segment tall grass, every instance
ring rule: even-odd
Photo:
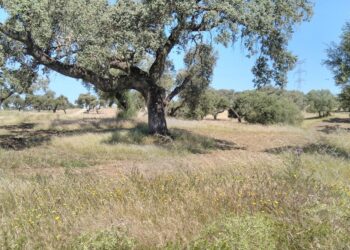
[[[250,126],[225,123],[196,123],[175,121],[178,125],[172,128],[174,138],[156,138],[148,136],[144,131],[143,125],[137,126],[129,122],[118,124],[109,121],[108,124],[84,122],[84,126],[105,128],[111,125],[119,129],[113,132],[84,133],[51,138],[43,144],[18,151],[1,149],[0,155],[0,249],[350,249],[350,160],[347,156],[350,152],[347,133],[342,132],[328,135],[310,135],[299,128]],[[79,129],[69,122],[53,124],[45,120],[39,121],[39,128]],[[281,148],[278,154],[269,152],[269,148]],[[12,120],[21,121],[20,115]]]
[[[94,248],[98,249],[135,248],[141,249],[146,248],[166,247],[176,249],[187,247],[201,249],[249,249],[253,248],[266,249],[331,249],[345,249],[350,242],[350,217],[350,196],[349,189],[340,189],[321,183],[302,170],[307,168],[300,159],[294,159],[288,162],[283,172],[276,174],[265,172],[248,176],[231,169],[224,168],[213,171],[200,171],[170,173],[148,178],[136,170],[129,174],[121,174],[113,178],[71,174],[68,169],[63,177],[48,177],[36,176],[29,178],[15,178],[5,175],[0,180],[1,241],[4,247],[10,249],[36,248],[53,249],[89,249]]]

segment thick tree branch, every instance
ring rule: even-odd
[[[180,85],[179,85],[166,97],[165,102],[168,103],[176,96],[182,91],[186,88],[187,84],[191,81],[193,77],[192,75],[189,75],[185,77],[185,78]]]
[[[22,43],[26,46],[26,53],[30,55],[39,63],[53,70],[66,76],[84,80],[93,84],[99,84],[102,82],[107,81],[110,79],[105,79],[97,75],[93,72],[80,66],[67,64],[61,62],[51,57],[35,44],[31,37],[30,33],[24,33],[17,32],[4,28],[3,24],[0,24],[0,30],[3,34],[12,39],[18,41]]]
[[[117,77],[103,77],[90,70],[80,66],[63,63],[60,61],[50,56],[42,49],[35,44],[31,37],[31,33],[21,33],[12,31],[5,28],[0,23],[0,32],[12,39],[21,42],[26,48],[26,53],[34,58],[40,64],[63,75],[77,79],[81,79],[94,85],[105,92],[118,91],[129,89],[134,89],[139,91],[144,95],[146,95],[148,85],[150,82],[148,73],[143,71],[137,67],[126,68],[126,64],[116,61],[112,62],[111,65],[114,68],[119,68],[129,72],[128,75]]]
[[[15,91],[10,91],[7,95],[3,96],[0,97],[0,105],[6,100],[15,94]]]
[[[183,100],[181,104],[176,107],[170,109],[170,111],[168,113],[169,116],[174,117],[175,117],[178,110],[185,106],[186,100]]]
[[[26,33],[24,32],[13,31],[13,30],[6,28],[1,22],[0,25],[0,32],[14,40],[24,43],[26,42]]]
[[[129,73],[129,64],[126,62],[119,59],[116,59],[110,62],[110,67],[112,68],[121,70],[127,73]]]
[[[150,75],[155,81],[160,79],[164,71],[167,58],[171,51],[178,42],[182,33],[184,29],[184,23],[180,22],[172,31],[170,35],[164,45],[157,49],[156,56],[155,60],[150,69]]]

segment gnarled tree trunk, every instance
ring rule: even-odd
[[[169,135],[167,124],[165,116],[165,91],[163,88],[154,86],[149,89],[148,96],[147,104],[148,108],[148,122],[149,130],[150,134]]]
[[[234,118],[239,120],[238,121],[240,124],[242,121],[242,119],[238,113],[232,108],[230,110],[229,108],[229,112],[228,110],[229,113],[228,117],[230,118]]]

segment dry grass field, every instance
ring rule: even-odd
[[[116,121],[114,110],[103,110],[101,114],[85,114],[78,110],[70,110],[67,115],[61,114],[0,111],[0,249],[350,249],[350,122],[348,114],[337,114],[329,118],[321,119],[306,118],[301,127],[250,125],[222,118],[216,122],[209,118],[203,121],[167,120],[174,138],[151,137],[147,135],[146,117],[141,115],[133,121]]]

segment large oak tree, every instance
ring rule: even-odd
[[[333,71],[335,81],[338,86],[342,87],[342,91],[339,97],[340,102],[342,107],[346,110],[350,110],[350,21],[344,27],[341,35],[339,44],[333,44],[328,50],[328,58],[324,63]]]
[[[208,58],[214,57],[213,44],[218,43],[228,46],[239,40],[246,49],[248,55],[256,55],[257,63],[253,70],[257,85],[266,84],[271,80],[280,85],[285,84],[287,71],[291,69],[296,59],[287,49],[287,43],[293,32],[294,25],[308,19],[311,13],[312,5],[309,0],[120,0],[116,1],[100,0],[1,0],[0,5],[9,17],[0,26],[0,40],[5,59],[20,60],[34,70],[52,70],[73,78],[80,79],[102,91],[113,92],[123,105],[123,92],[132,89],[139,91],[147,101],[150,133],[166,134],[168,132],[165,116],[166,105],[185,88],[195,78],[205,78],[210,79],[213,65]],[[163,87],[161,83],[169,61],[170,55],[175,49],[184,55],[186,68],[180,72],[182,77],[176,77],[170,90]],[[146,60],[151,61],[149,68],[144,66]]]

